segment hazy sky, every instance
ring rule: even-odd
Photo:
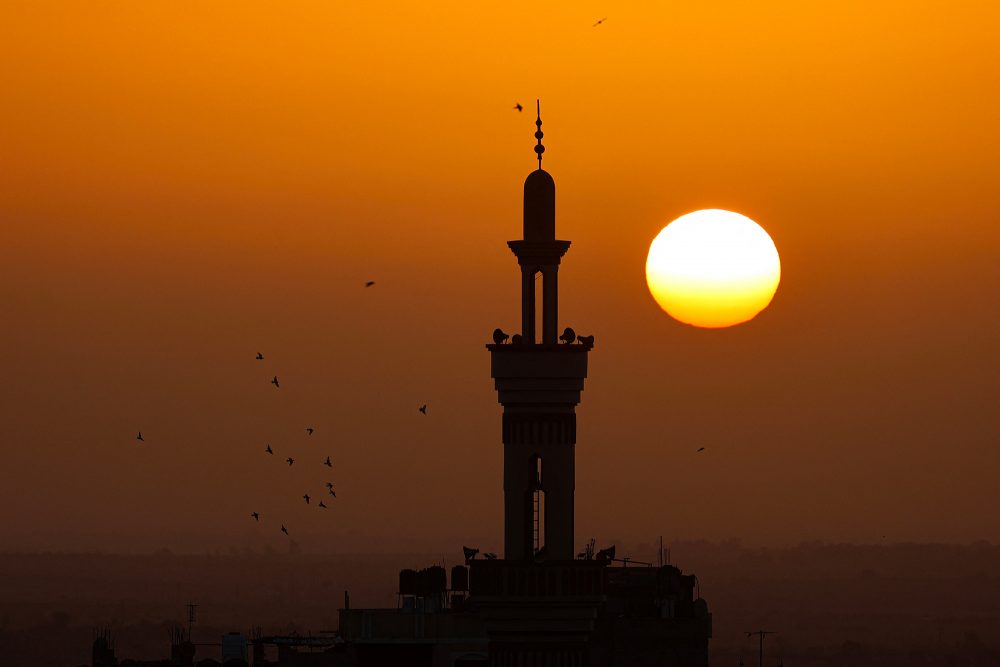
[[[749,542],[999,540],[1000,404],[1000,162],[1000,10],[995,3],[885,2],[464,2],[379,3],[223,1],[57,2],[7,0],[0,7],[0,344],[4,356],[0,411],[0,524],[6,549],[283,548],[282,521],[305,550],[455,549],[462,543],[497,549],[502,541],[500,414],[484,348],[494,327],[517,328],[519,273],[505,241],[520,236],[521,182],[533,167],[533,115],[511,108],[542,97],[547,169],[557,179],[557,236],[573,241],[561,272],[561,323],[597,337],[578,420],[577,535],[745,539]],[[642,275],[648,243],[675,216],[709,206],[739,211],[767,228],[782,257],[782,283],[771,306],[753,322],[725,331],[698,330],[674,322],[653,303]],[[300,499],[334,480],[339,496],[325,514]]]

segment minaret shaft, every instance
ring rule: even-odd
[[[492,374],[503,410],[504,476],[504,553],[507,560],[572,560],[575,552],[574,521],[576,410],[587,373],[588,344],[559,344],[558,315],[558,273],[561,260],[571,243],[555,239],[555,185],[551,176],[539,166],[524,182],[524,239],[507,242],[517,258],[521,274],[521,335],[509,344],[488,345],[492,358]],[[541,323],[536,322],[536,283],[541,279]],[[539,117],[535,153],[540,157],[544,150]]]

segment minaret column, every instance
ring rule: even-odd
[[[559,264],[542,267],[543,281],[543,324],[542,343],[547,344],[558,344],[558,286],[557,281]]]
[[[534,344],[536,327],[535,318],[535,268],[524,265],[521,265],[522,289],[522,342],[526,344]]]

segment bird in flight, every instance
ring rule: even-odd
[[[281,532],[282,532],[287,535],[289,534],[287,528],[282,524],[281,528]]]
[[[293,465],[294,461],[295,460],[291,457],[288,457],[286,460],[289,466]]]
[[[375,281],[370,281],[372,280],[365,282],[365,287],[368,288],[375,285]]]
[[[697,449],[697,452],[701,452],[705,450],[705,447],[701,447]]]
[[[596,27],[600,25],[607,20],[607,17],[605,17],[601,19],[594,23],[592,27]]]
[[[259,360],[263,360],[264,358],[262,354],[263,353],[258,352],[256,356],[256,359]]]
[[[277,376],[274,376],[271,382],[276,388],[280,388],[280,385]]]
[[[329,490],[329,494],[334,497],[337,497],[335,492],[331,487]]]
[[[268,444],[265,451],[266,451],[266,453],[273,455],[274,452],[273,451],[270,445],[271,444]]]
[[[523,106],[519,103],[517,103],[513,108],[519,112],[522,112],[523,110]]]
[[[427,405],[425,404],[418,409],[419,411],[420,412],[425,415],[427,414]]]
[[[304,498],[306,504],[309,504],[310,502],[310,497],[308,494],[304,494],[303,498]]]
[[[324,462],[324,466],[325,465],[328,467],[332,467],[332,462],[330,457],[328,456],[327,456]]]
[[[334,485],[333,484],[332,482],[328,482],[326,483],[326,487],[328,490],[332,490]]]
[[[314,428],[310,427],[307,427],[305,430],[307,431],[308,435],[312,435],[314,431]]]
[[[139,431],[137,436],[136,439],[137,441],[144,442],[144,439],[141,433],[141,431]]]
[[[323,501],[319,501],[319,502],[318,506],[321,508],[327,508],[327,507]]]
[[[259,521],[260,516],[258,512],[252,512],[251,515],[251,517],[255,519],[255,521]]]

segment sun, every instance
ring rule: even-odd
[[[711,328],[728,327],[751,320],[771,302],[780,281],[780,261],[776,247],[767,232],[750,218],[734,212],[717,209],[705,209],[683,215],[664,227],[650,245],[646,263],[647,284],[653,297],[663,310],[679,321],[693,326]]]

